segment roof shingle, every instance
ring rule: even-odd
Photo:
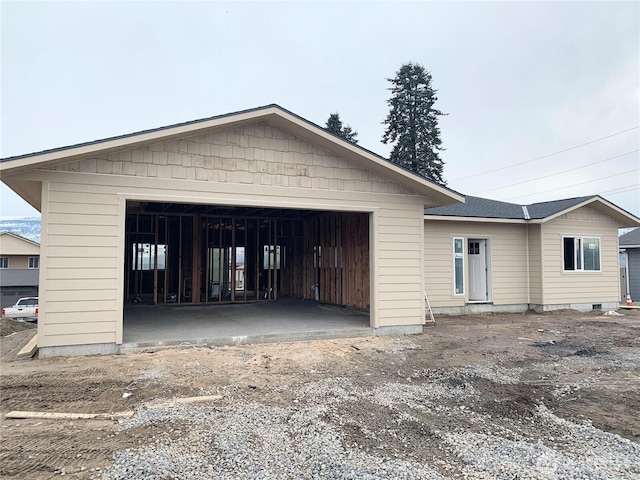
[[[636,245],[640,245],[640,228],[637,228],[619,237],[619,243],[620,247]]]
[[[442,216],[463,217],[509,219],[523,220],[528,219],[525,215],[525,211],[522,205],[471,196],[465,196],[465,204],[458,204],[432,208],[424,210],[424,214],[428,216]],[[542,219],[579,204],[594,197],[595,196],[585,196],[546,202],[536,203],[525,206],[530,219]]]

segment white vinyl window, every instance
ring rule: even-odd
[[[38,269],[39,267],[39,257],[29,257],[28,260],[28,268],[31,269]]]
[[[8,269],[9,267],[9,258],[7,257],[0,257],[0,269]]]
[[[577,236],[573,237],[563,237],[563,271],[601,271],[601,251],[600,238],[596,237]]]
[[[453,256],[454,278],[454,295],[464,295],[464,239],[460,237],[453,238]]]

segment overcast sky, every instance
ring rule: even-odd
[[[387,78],[392,77],[404,61],[418,62],[431,72],[439,100],[435,106],[449,115],[440,118],[445,162],[444,176],[454,191],[522,204],[598,193],[636,216],[640,214],[640,2],[312,2],[255,3],[233,2],[1,2],[1,157],[7,157],[275,103],[321,126],[333,111],[359,132],[360,145],[386,157],[391,147],[381,143],[389,95]],[[0,216],[38,215],[3,184]]]

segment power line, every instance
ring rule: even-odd
[[[533,162],[542,159],[557,155],[569,151],[604,140],[640,128],[640,124],[631,128],[608,135],[588,142],[548,154],[528,160],[511,165],[506,166],[476,174],[471,175],[464,177],[459,177],[450,181],[457,181],[475,177],[484,175]]]
[[[631,185],[623,187],[618,188],[613,190],[602,192],[601,191],[600,195],[615,195],[621,193],[625,193],[640,188],[640,184],[634,184],[636,185]]]
[[[618,158],[635,153],[640,151],[640,148],[632,151],[622,154],[594,162],[578,167],[547,175],[539,177],[528,179],[520,182],[504,185],[504,186],[487,189],[480,191],[472,192],[474,195],[480,193],[507,188],[509,187],[518,185],[550,177],[566,173],[584,168],[608,161],[614,159]]]
[[[608,176],[595,179],[575,184],[569,185],[564,185],[564,186],[548,190],[536,192],[528,194],[510,197],[505,200],[513,200],[511,199],[526,197],[554,191],[561,190],[573,187],[590,183],[622,175],[625,175],[634,172],[638,172],[638,169],[634,169],[627,171]]]

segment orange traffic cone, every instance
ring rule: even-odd
[[[629,293],[627,293],[626,298],[626,306],[633,306],[633,302],[631,298]]]

